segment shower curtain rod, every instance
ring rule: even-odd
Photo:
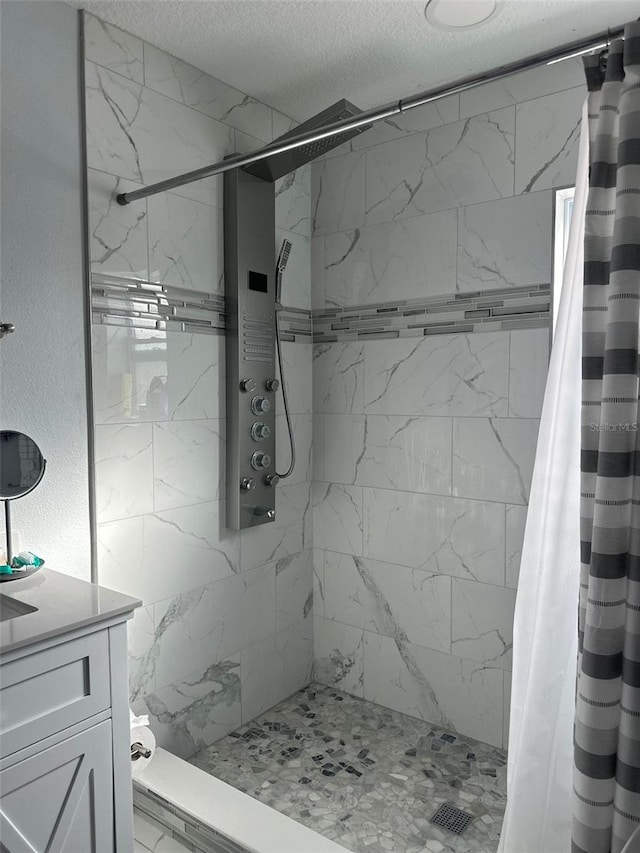
[[[621,27],[541,53],[533,55],[522,60],[495,68],[480,75],[460,79],[452,84],[435,88],[361,113],[355,118],[344,119],[317,130],[290,137],[283,143],[274,142],[246,155],[234,155],[208,166],[129,192],[117,194],[117,202],[122,205],[159,193],[260,161],[272,155],[280,154],[390,117],[441,99],[449,95],[458,94],[486,83],[497,81],[513,74],[544,65],[548,65],[599,49],[607,49],[612,39],[622,37],[625,28]]]

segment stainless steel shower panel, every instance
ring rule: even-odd
[[[269,477],[275,473],[275,392],[277,388],[275,349],[275,189],[273,183],[239,169],[224,174],[224,228],[226,321],[227,489],[227,526],[234,529],[243,529],[275,521],[275,485],[269,485]]]

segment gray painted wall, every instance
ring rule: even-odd
[[[51,568],[88,579],[90,575],[90,531],[88,502],[87,413],[84,332],[78,62],[78,13],[61,2],[2,2],[1,181],[2,185],[0,282],[1,318],[16,325],[16,333],[0,342],[0,427],[26,432],[36,440],[48,462],[46,476],[36,491],[13,504],[14,529],[20,532],[22,545],[36,549]]]

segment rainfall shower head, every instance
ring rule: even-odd
[[[370,123],[334,136],[309,143],[296,149],[269,157],[243,167],[243,170],[264,180],[275,181],[284,175],[297,169],[370,128]],[[330,107],[314,116],[278,138],[275,142],[282,142],[301,134],[316,130],[344,119],[356,117],[362,112],[344,98]]]

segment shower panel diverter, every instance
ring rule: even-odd
[[[279,307],[281,278],[291,245],[286,241],[276,269],[275,246],[275,181],[367,129],[368,125],[247,165],[224,173],[224,228],[226,327],[227,477],[227,526],[237,530],[275,521],[275,487],[280,479],[291,474],[294,452],[286,394],[284,398],[292,449],[292,464],[286,474],[276,474],[275,459],[276,393],[279,387],[276,371],[276,343],[279,347],[277,315]],[[347,101],[341,101],[279,138],[278,142],[341,119],[357,115],[360,111]]]

